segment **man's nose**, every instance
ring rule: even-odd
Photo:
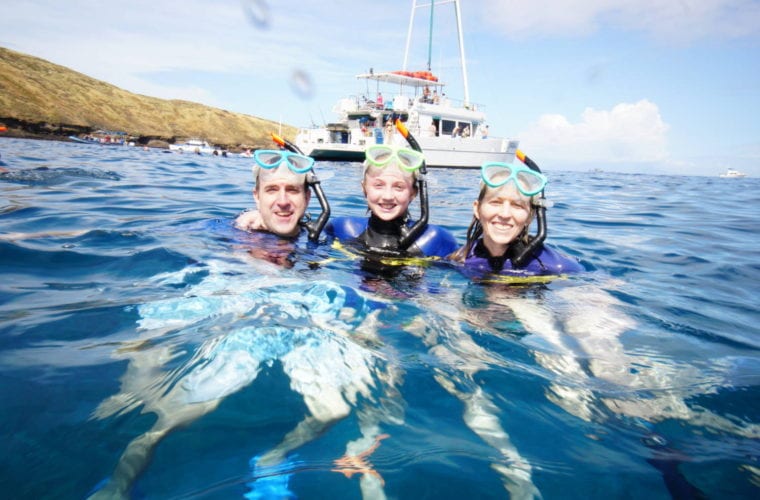
[[[285,204],[289,203],[290,200],[285,190],[282,190],[278,192],[277,198],[277,202],[280,204]]]

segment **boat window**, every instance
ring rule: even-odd
[[[451,120],[441,120],[441,124],[440,133],[442,135],[450,135],[454,129],[456,125],[456,122]]]

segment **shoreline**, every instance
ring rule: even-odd
[[[91,127],[74,125],[26,122],[21,120],[9,118],[1,118],[0,125],[6,128],[0,132],[0,139],[5,138],[28,139],[76,143],[68,137],[91,134],[98,130]],[[169,150],[170,144],[184,141],[184,137],[171,137],[132,135],[127,135],[127,141],[134,143],[134,147],[145,147]],[[235,154],[240,153],[248,149],[256,149],[256,146],[238,145],[212,144],[212,146],[220,150]]]

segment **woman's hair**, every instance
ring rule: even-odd
[[[474,215],[467,231],[466,241],[463,246],[448,256],[448,259],[457,262],[464,262],[478,239],[483,235],[483,228],[481,222]],[[532,196],[529,203],[530,209],[530,213],[524,229],[517,238],[527,245],[529,241],[528,231],[535,215],[535,210]],[[490,187],[481,181],[481,186],[478,198],[479,204],[483,200]]]

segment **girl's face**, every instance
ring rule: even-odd
[[[369,166],[366,171],[362,185],[369,208],[374,215],[384,221],[390,221],[402,216],[407,212],[409,206],[416,194],[413,174],[402,170],[393,162],[384,167]]]
[[[483,199],[474,202],[473,207],[474,216],[479,220],[483,228],[483,241],[491,256],[497,257],[504,254],[509,244],[516,239],[530,222],[531,209],[530,198],[519,192],[513,182],[509,182],[497,188],[487,188]]]

